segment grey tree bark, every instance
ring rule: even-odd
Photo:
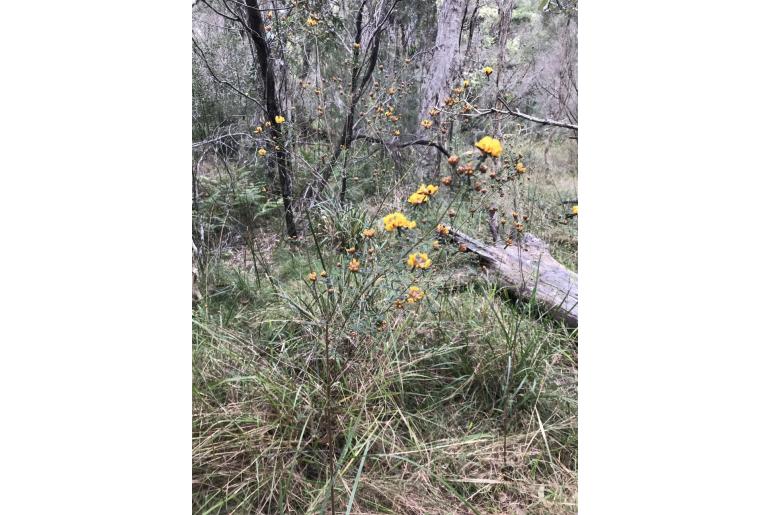
[[[451,93],[452,85],[451,81],[455,78],[460,60],[460,45],[463,22],[468,6],[469,0],[444,0],[437,17],[437,30],[434,51],[426,71],[426,77],[422,84],[420,110],[417,133],[443,145],[444,141],[440,130],[441,116],[431,117],[429,113],[432,108],[443,106],[443,98]],[[420,179],[424,179],[427,175],[432,174],[439,162],[440,156],[435,149],[428,147],[419,156],[417,174]],[[421,122],[426,119],[432,120],[433,124],[431,129],[422,128]]]

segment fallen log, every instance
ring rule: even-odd
[[[553,317],[571,327],[578,327],[578,283],[577,274],[567,269],[551,256],[546,243],[527,232],[511,245],[500,242],[492,245],[488,245],[457,230],[449,227],[449,237],[460,245],[464,245],[467,250],[479,256],[483,264],[496,273],[498,280],[505,289],[511,291],[516,297],[528,301],[532,298]]]

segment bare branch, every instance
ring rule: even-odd
[[[249,133],[238,132],[236,133],[229,133],[209,139],[196,142],[192,143],[192,148],[197,148],[209,144],[214,143],[221,140],[234,137],[243,136],[252,137]]]
[[[389,143],[381,139],[367,135],[357,135],[350,141],[360,140],[358,139],[380,144],[386,147],[392,146],[398,148],[403,148],[414,145],[429,146],[436,148],[443,154],[448,157],[450,156],[450,152],[437,142],[421,139],[411,141],[402,143],[397,141],[391,142]]]
[[[229,20],[238,22],[242,22],[243,21],[237,18],[231,17],[219,11],[215,8],[208,2],[205,0],[200,0],[201,1],[210,9],[217,14],[222,17]],[[196,0],[196,5],[197,3],[199,0]]]
[[[523,113],[518,110],[512,110],[508,107],[507,111],[503,111],[493,110],[497,112],[500,112],[531,121],[539,124],[548,125],[560,127],[571,129],[577,131],[578,127],[577,125],[561,121],[553,121],[555,120],[537,118],[533,116]]]
[[[491,108],[484,110],[475,110],[480,115],[484,115],[494,113],[506,114],[528,120],[539,124],[555,126],[574,130],[578,132],[578,125],[569,123],[564,121],[558,121],[536,117],[511,108],[502,97],[497,97],[499,99],[506,109],[504,110],[500,110],[495,108]]]
[[[198,54],[214,81],[220,84],[226,85],[241,96],[253,102],[262,108],[263,108],[263,104],[228,81],[219,78],[209,64],[203,51],[194,38],[191,39],[196,49]]]

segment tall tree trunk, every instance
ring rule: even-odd
[[[440,128],[441,120],[440,116],[432,118],[428,112],[433,108],[443,105],[442,99],[451,93],[451,82],[456,73],[459,62],[460,50],[460,42],[463,22],[468,6],[468,0],[444,0],[439,12],[437,22],[438,27],[435,42],[435,49],[422,85],[419,124],[424,120],[428,119],[433,121],[433,126],[430,130],[418,125],[418,134],[426,134],[426,138],[442,143]],[[439,158],[435,149],[431,147],[427,147],[420,157],[418,164],[418,177],[423,180],[428,172],[434,170]]]
[[[284,141],[280,123],[275,123],[275,117],[281,115],[276,88],[275,74],[270,59],[270,50],[267,42],[264,22],[256,0],[246,0],[247,12],[247,25],[254,44],[264,85],[265,106],[268,118],[271,122],[270,131],[270,136],[276,147],[274,162],[278,170],[279,179],[284,208],[287,234],[291,237],[296,237],[297,233],[293,210],[292,191],[292,179],[291,160]]]
[[[463,64],[466,61],[469,55],[473,39],[476,22],[476,17],[479,7],[479,0],[475,0],[475,4],[472,12],[469,19],[468,30],[468,34],[465,53],[463,60]]]

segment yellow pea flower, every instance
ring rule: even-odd
[[[413,205],[418,205],[423,203],[427,200],[427,196],[425,194],[418,192],[414,192],[416,193],[413,193],[408,197],[407,202]]]
[[[490,155],[495,158],[499,157],[503,151],[500,141],[496,139],[489,136],[484,136],[481,140],[475,143],[476,148],[480,149],[483,153]]]
[[[410,286],[408,290],[407,297],[407,303],[414,303],[418,302],[424,298],[425,292],[418,287],[414,286]]]
[[[400,212],[394,212],[387,215],[383,218],[384,227],[387,232],[391,232],[396,229],[412,229],[416,227],[416,222],[410,220]]]
[[[427,269],[431,266],[432,262],[427,253],[416,253],[408,255],[407,263],[411,269],[419,268],[422,269]]]

